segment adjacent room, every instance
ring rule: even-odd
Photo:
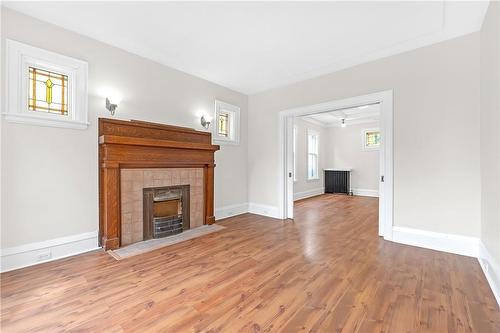
[[[228,2],[49,1],[0,2],[1,63],[0,166],[0,332],[386,332],[500,332],[500,1],[394,1]]]
[[[364,201],[378,204],[379,191],[379,181],[384,175],[385,171],[380,169],[381,155],[385,152],[381,149],[380,108],[380,103],[357,106],[294,117],[291,140],[292,154],[292,165],[287,168],[292,169],[293,180],[290,184],[293,188],[294,211],[305,205],[309,207],[324,200],[347,200],[355,201],[359,198],[340,198],[342,196],[371,197],[375,199]],[[384,207],[382,201],[379,206]]]
[[[379,104],[372,104],[358,107],[313,114],[295,118],[293,128],[294,201],[325,193],[343,193],[349,195],[354,195],[378,197],[380,161],[380,126],[379,119],[380,115]],[[331,171],[339,173],[334,175]],[[328,174],[329,180],[325,179]]]

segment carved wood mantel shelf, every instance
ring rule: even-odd
[[[121,244],[121,237],[120,170],[126,168],[204,168],[204,224],[214,224],[214,154],[220,146],[211,144],[211,134],[192,129],[133,120],[127,121],[99,118],[99,199],[100,207],[99,236],[100,245],[106,250],[119,248]]]

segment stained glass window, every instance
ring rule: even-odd
[[[33,67],[29,67],[29,87],[28,108],[30,111],[34,111],[59,114],[62,115],[68,115],[68,77],[69,76]]]
[[[365,143],[366,147],[378,147],[380,144],[380,132],[378,131],[369,131],[365,132]]]
[[[219,112],[217,122],[218,120],[218,135],[224,137],[229,137],[229,114],[227,113],[220,113]]]
[[[238,106],[232,105],[215,99],[215,117],[213,129],[213,142],[219,144],[239,144],[239,129],[240,109]]]

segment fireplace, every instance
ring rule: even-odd
[[[160,238],[180,233],[185,230],[190,228],[190,185],[179,185],[177,186],[170,186],[146,188],[143,189],[143,240]]]
[[[99,235],[100,245],[106,250],[114,249],[149,238],[157,237],[180,231],[179,215],[182,215],[182,230],[214,223],[214,153],[221,147],[211,144],[211,133],[180,127],[133,120],[129,121],[99,118]],[[180,198],[161,201],[161,194],[157,203],[151,201],[152,208],[147,210],[151,215],[147,221],[157,222],[144,228],[144,189],[169,186],[181,186],[190,185],[189,189],[181,189]],[[157,233],[153,236],[153,225]],[[189,213],[183,214],[186,208]]]

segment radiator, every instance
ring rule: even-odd
[[[330,169],[325,171],[325,193],[344,193],[350,195],[352,195],[350,184],[350,176],[351,172],[348,170],[336,170]]]

